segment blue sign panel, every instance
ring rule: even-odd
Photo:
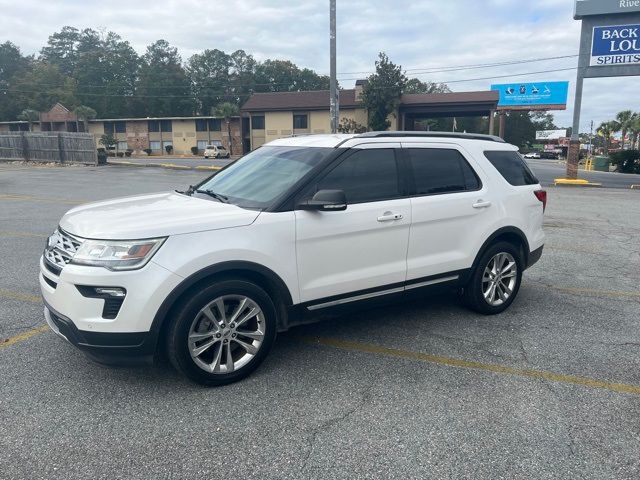
[[[593,39],[590,66],[615,66],[640,64],[640,25],[615,25],[617,26],[599,27],[595,27],[593,31]]]
[[[568,95],[568,88],[569,82],[550,82],[528,83],[502,84],[492,85],[490,90],[496,90],[500,93],[498,106],[504,108],[525,108],[530,107],[530,109],[565,109]]]

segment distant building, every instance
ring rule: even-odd
[[[217,144],[231,150],[234,155],[246,153],[272,140],[293,135],[330,133],[329,102],[329,90],[318,91],[254,93],[241,108],[241,115],[231,118],[228,126],[225,119],[213,116],[98,119],[88,121],[89,132],[94,134],[97,148],[102,134],[109,133],[115,137],[117,151],[133,150],[136,154],[150,148],[153,154],[164,154],[168,145],[172,145],[174,154],[190,156],[192,147],[197,147],[201,151],[209,144]],[[392,130],[416,130],[416,120],[427,118],[475,116],[492,118],[498,104],[498,91],[479,91],[441,94],[407,94],[402,96],[397,110],[389,118]],[[72,112],[58,103],[51,110],[40,115],[40,121],[33,126],[35,131],[60,131],[83,132],[83,122],[78,120]],[[339,91],[340,103],[339,108],[340,120],[350,119],[363,126],[367,126],[367,112],[360,100],[365,81],[359,80],[354,89],[344,89]],[[0,132],[29,130],[28,121],[0,122]],[[231,139],[228,133],[230,127]]]

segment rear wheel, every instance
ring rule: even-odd
[[[234,382],[246,377],[257,368],[267,355],[274,341],[276,334],[276,311],[273,302],[265,291],[253,283],[242,280],[226,280],[211,285],[188,299],[180,310],[168,336],[168,356],[175,368],[195,382],[208,386],[222,385]]]
[[[479,260],[477,267],[464,291],[463,296],[465,303],[473,310],[483,314],[490,315],[501,313],[509,307],[516,297],[520,287],[523,269],[522,255],[518,248],[507,242],[500,242],[489,247]]]

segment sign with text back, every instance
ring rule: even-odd
[[[617,25],[613,26],[594,27],[593,32],[593,36],[590,66],[613,66],[636,65],[640,64],[640,25]]]

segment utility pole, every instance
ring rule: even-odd
[[[331,132],[335,134],[338,130],[339,116],[339,108],[336,72],[336,0],[330,0],[330,116]]]

